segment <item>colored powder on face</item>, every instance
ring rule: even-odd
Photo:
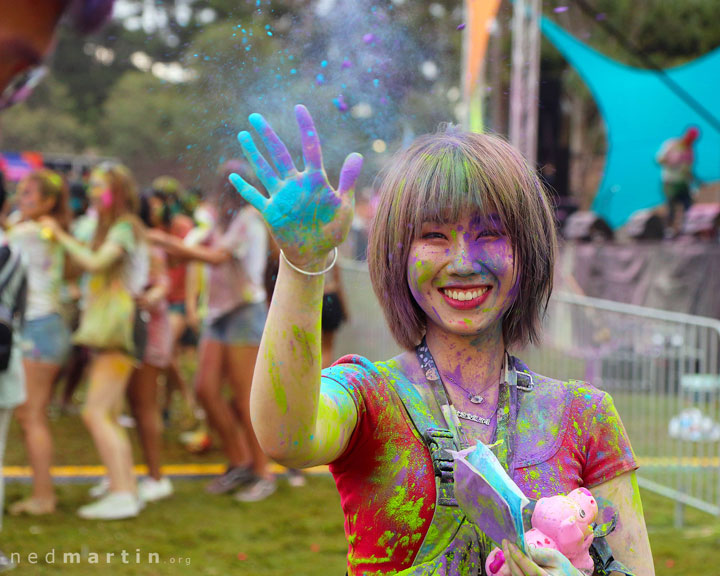
[[[464,30],[467,24],[463,23],[459,25],[458,25],[456,29],[459,31]]]
[[[559,6],[553,9],[554,13],[561,13],[565,12],[569,9],[568,6]]]

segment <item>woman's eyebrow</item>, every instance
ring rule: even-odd
[[[489,227],[496,228],[500,228],[502,225],[501,219],[497,213],[491,213],[487,214],[479,214],[472,217],[470,221],[470,228],[484,228]]]

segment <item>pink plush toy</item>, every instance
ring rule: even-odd
[[[525,534],[527,545],[558,550],[567,557],[574,566],[585,574],[591,575],[595,566],[588,552],[593,540],[593,533],[591,525],[594,521],[598,511],[597,504],[590,491],[584,488],[577,488],[565,496],[559,495],[548,498],[542,498],[537,502],[531,521],[533,528]],[[510,576],[510,571],[505,565],[505,558],[501,549],[495,547],[486,560],[486,571],[491,576]]]

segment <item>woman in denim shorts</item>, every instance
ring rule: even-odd
[[[21,182],[18,191],[18,206],[22,219],[9,233],[9,240],[14,247],[21,251],[28,270],[28,303],[25,323],[21,337],[27,385],[27,400],[15,411],[22,427],[28,459],[33,472],[33,489],[30,497],[13,504],[9,509],[12,514],[42,515],[55,512],[56,500],[50,470],[52,455],[52,440],[47,415],[53,384],[63,365],[70,347],[70,332],[60,314],[60,292],[63,281],[65,255],[62,247],[52,241],[45,229],[38,221],[42,217],[53,216],[63,228],[69,224],[69,210],[67,188],[61,176],[48,169],[31,173]]]
[[[266,317],[266,294],[264,282],[268,236],[265,225],[257,211],[243,200],[228,183],[227,177],[233,172],[248,174],[245,163],[233,162],[233,166],[223,172],[214,200],[216,223],[204,245],[188,246],[174,236],[151,230],[151,238],[174,256],[202,261],[210,265],[207,284],[208,304],[201,339],[196,380],[196,393],[211,425],[218,433],[229,462],[226,472],[206,486],[208,492],[218,494],[241,488],[235,497],[241,501],[255,501],[264,499],[275,491],[275,482],[267,467],[268,459],[257,442],[249,416],[250,391],[255,363]],[[224,377],[231,383],[234,406],[229,406],[222,394],[222,384]]]

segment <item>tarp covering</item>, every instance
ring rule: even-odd
[[[671,242],[652,242],[632,244],[598,243],[577,244],[569,243],[563,246],[558,264],[556,289],[574,291],[572,278],[577,283],[584,295],[654,308],[720,319],[720,245],[709,243],[679,240]]]
[[[654,157],[667,138],[681,136],[689,126],[698,126],[701,135],[695,146],[696,156],[695,175],[702,181],[720,180],[720,133],[664,83],[657,72],[626,66],[599,53],[575,38],[550,20],[542,19],[542,31],[578,72],[590,89],[605,121],[608,140],[608,149],[604,174],[592,207],[599,214],[614,228],[621,227],[636,210],[656,207],[665,202],[660,181],[660,168]],[[716,118],[720,120],[720,47],[699,59],[682,66],[666,70],[666,74],[686,91]]]

